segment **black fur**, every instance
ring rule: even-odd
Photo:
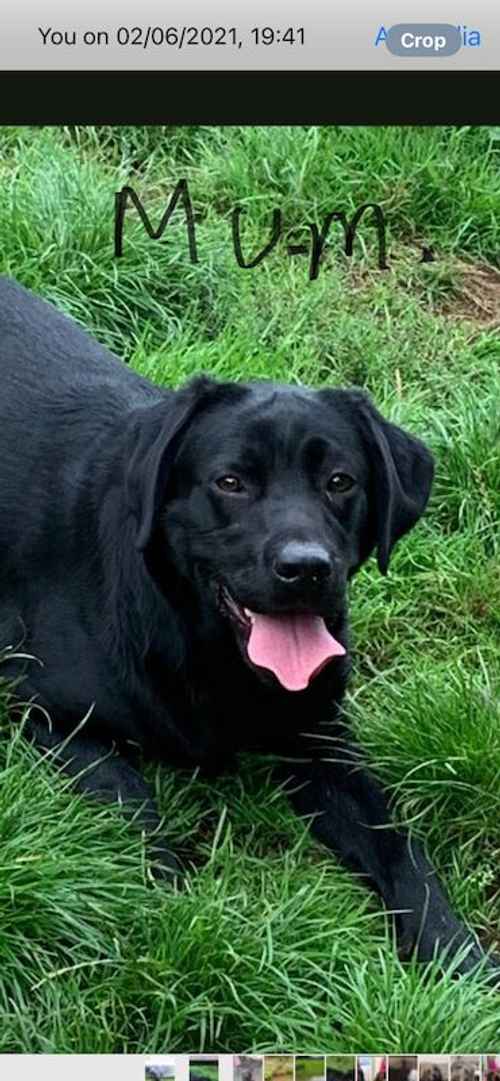
[[[306,389],[263,382],[238,386],[201,377],[177,392],[151,385],[90,339],[76,324],[13,282],[0,279],[0,647],[19,646],[36,660],[8,660],[1,672],[17,679],[16,697],[35,700],[51,716],[50,728],[41,711],[31,713],[31,732],[41,747],[51,747],[86,789],[108,798],[143,802],[142,820],[152,833],[160,821],[150,792],[129,757],[133,745],[146,757],[215,771],[242,751],[270,752],[286,758],[292,800],[300,815],[313,815],[312,832],[356,871],[364,874],[396,916],[401,947],[429,960],[437,947],[471,946],[463,971],[481,959],[482,951],[453,913],[421,848],[389,825],[387,802],[378,783],[363,768],[338,716],[349,672],[346,588],[349,579],[374,550],[384,574],[395,542],[414,526],[426,507],[433,474],[432,456],[420,441],[384,419],[361,391]],[[270,673],[249,664],[241,634],[230,618],[222,586],[239,604],[257,612],[313,611],[323,616],[333,636],[347,648],[347,656],[333,659],[304,691],[287,692]],[[322,550],[332,573],[320,586],[316,577],[285,581],[275,570],[288,542]],[[352,491],[328,495],[327,480],[336,470],[356,478]],[[221,492],[215,479],[228,474],[244,477],[244,492]],[[177,870],[175,858],[157,841],[162,863]],[[61,738],[81,729],[61,746]]]

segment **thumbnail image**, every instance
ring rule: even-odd
[[[264,1081],[293,1081],[294,1077],[294,1072],[293,1057],[290,1055],[264,1055]]]
[[[389,1066],[388,1075],[389,1081],[418,1081],[418,1060],[416,1055],[397,1056],[389,1055]]]
[[[480,1055],[453,1055],[450,1059],[450,1081],[481,1081]]]
[[[312,1056],[300,1055],[295,1057],[295,1081],[325,1081],[325,1056]]]
[[[326,1081],[355,1081],[356,1063],[356,1057],[353,1055],[330,1055],[326,1057]]]
[[[263,1057],[247,1055],[235,1055],[233,1058],[233,1075],[234,1081],[263,1081]]]
[[[189,1081],[219,1081],[219,1061],[217,1055],[201,1055],[199,1056],[190,1056],[189,1063]]]
[[[483,1059],[483,1081],[500,1081],[500,1052],[497,1054],[484,1055]]]
[[[386,1081],[387,1075],[387,1060],[386,1056],[365,1056],[361,1055],[357,1057],[357,1077],[356,1081]]]
[[[449,1055],[421,1055],[419,1058],[419,1081],[449,1081]]]
[[[175,1061],[174,1057],[162,1056],[149,1058],[145,1067],[145,1077],[146,1081],[172,1081],[175,1077]]]

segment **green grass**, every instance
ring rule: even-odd
[[[488,944],[500,946],[500,451],[500,287],[496,275],[500,245],[499,132],[489,129],[209,128],[125,129],[3,129],[0,133],[0,246],[3,270],[56,303],[142,372],[161,383],[178,384],[200,369],[223,378],[271,377],[316,385],[363,385],[384,412],[426,438],[437,456],[437,480],[428,515],[396,552],[387,580],[370,564],[356,578],[350,591],[357,658],[348,706],[365,755],[392,795],[395,817],[425,838],[454,906]],[[214,783],[164,769],[153,773],[167,836],[195,870],[181,893],[163,889],[150,878],[142,843],[114,808],[103,808],[75,795],[66,779],[36,755],[9,721],[8,687],[0,690],[0,1052],[292,1051],[305,1053],[476,1052],[499,1042],[500,998],[478,974],[457,980],[450,971],[399,962],[383,910],[362,884],[313,843],[270,779],[269,763],[244,760],[239,781],[222,777]],[[307,281],[308,259],[287,257],[285,239],[256,271],[240,270],[231,248],[230,208],[245,207],[244,250],[256,251],[266,241],[272,208],[282,207],[288,239],[304,237],[304,223],[378,199],[388,216],[389,271],[378,271],[372,226],[365,224],[351,263],[342,252],[340,231],[333,232],[316,282]],[[148,240],[132,212],[127,216],[123,259],[113,260],[113,193],[131,182],[157,222],[176,181],[187,176],[197,216],[199,264],[190,265],[182,221],[171,226],[160,243]],[[434,246],[435,263],[420,262],[420,245]],[[482,301],[484,280],[490,283],[487,311]]]
[[[217,1064],[206,1064],[195,1061],[195,1062],[190,1063],[190,1075],[194,1075],[202,1078],[207,1081],[218,1081],[219,1073],[219,1069]]]
[[[325,1078],[325,1061],[324,1057],[305,1057],[303,1058],[297,1057],[295,1061],[295,1081],[309,1081],[310,1078],[316,1077]]]
[[[326,1061],[326,1068],[334,1070],[343,1074],[349,1075],[350,1074],[354,1075],[356,1064],[355,1056],[351,1055],[343,1055],[337,1054],[333,1056],[327,1056]]]

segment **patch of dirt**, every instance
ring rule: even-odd
[[[489,329],[500,328],[500,271],[488,264],[480,263],[471,263],[460,260],[455,261],[454,268],[458,273],[459,279],[455,287],[453,295],[446,299],[441,308],[441,314],[475,323],[482,329]]]
[[[426,262],[439,273],[441,268],[447,279],[446,289],[440,297],[432,296],[430,303],[432,312],[456,320],[476,324],[471,336],[484,330],[500,329],[500,270],[488,263],[463,259],[449,255],[442,255],[434,249],[426,249],[422,243],[399,246],[393,242],[388,254],[388,274],[398,274],[397,282],[400,287],[418,295],[422,287],[422,278],[419,274],[419,268],[422,262]],[[358,263],[348,260],[344,255],[343,264],[351,289],[355,292],[371,291],[381,278],[381,272],[374,264]],[[426,250],[433,257],[423,261],[422,256]]]

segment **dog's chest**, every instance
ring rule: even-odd
[[[160,736],[162,758],[168,758],[172,753],[172,734],[176,733],[174,754],[178,760],[207,766],[214,762],[244,751],[280,754],[292,753],[304,747],[304,732],[310,733],[324,721],[332,711],[332,698],[317,692],[298,696],[272,691],[262,685],[249,673],[242,678],[229,675],[227,679],[197,679],[171,690],[166,701],[168,723],[161,726],[163,739],[157,731],[155,739]]]

